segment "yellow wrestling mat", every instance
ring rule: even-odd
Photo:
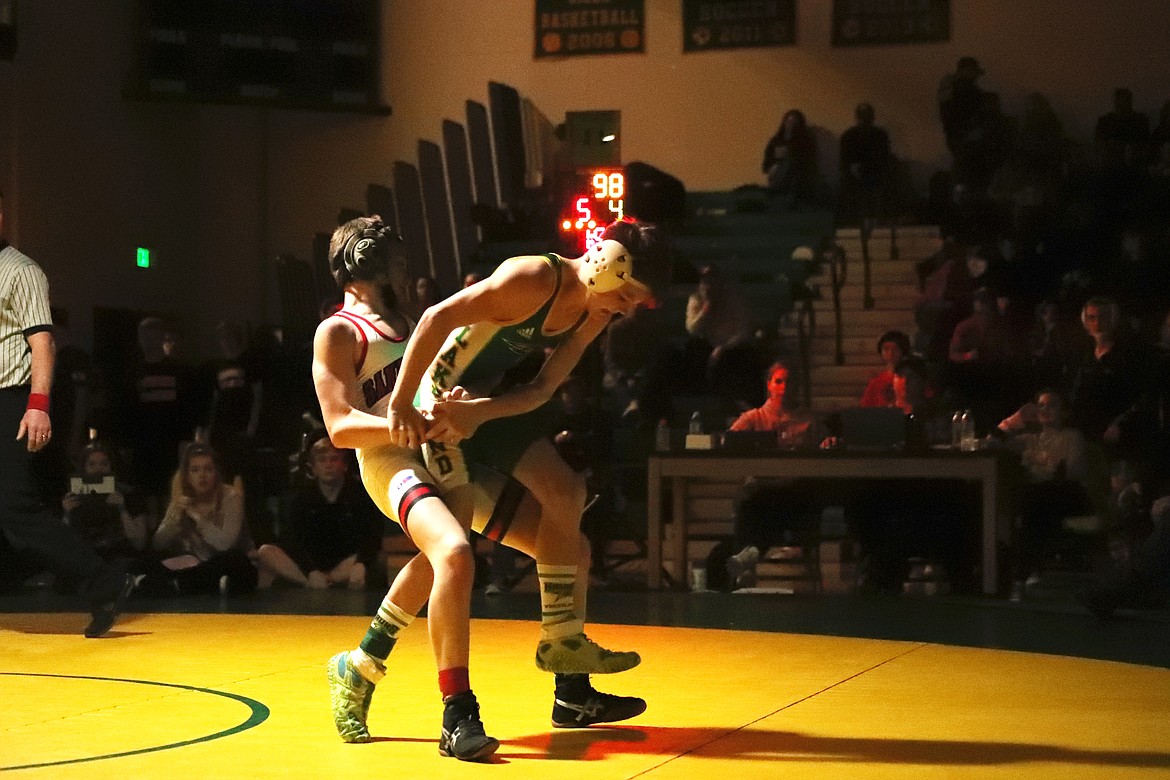
[[[551,677],[533,667],[536,622],[474,620],[471,678],[489,732],[503,742],[490,764],[468,764],[436,754],[441,708],[425,624],[421,619],[399,641],[373,703],[369,724],[376,741],[358,746],[341,743],[332,727],[325,678],[325,661],[338,650],[356,646],[369,619],[350,617],[171,614],[126,616],[105,640],[85,640],[78,635],[88,616],[76,614],[0,614],[0,773],[13,778],[400,778],[726,778],[1105,778],[1170,777],[1170,670],[1108,662],[917,643],[718,630],[594,625],[589,633],[606,647],[640,649],[644,663],[634,671],[593,680],[604,691],[646,697],[649,711],[621,725],[568,731],[550,728]]]

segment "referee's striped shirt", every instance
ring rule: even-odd
[[[41,269],[32,259],[0,240],[0,388],[4,388],[29,384],[31,380],[31,351],[26,340],[27,335],[52,329],[48,279]]]

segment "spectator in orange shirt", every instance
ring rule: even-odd
[[[899,330],[886,331],[879,339],[877,347],[885,367],[881,372],[870,379],[861,398],[860,407],[882,407],[894,405],[894,396],[893,383],[896,367],[900,361],[912,354],[911,344],[907,335]]]

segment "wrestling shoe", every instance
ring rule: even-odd
[[[590,640],[583,632],[562,638],[542,640],[538,645],[535,660],[536,666],[543,671],[557,673],[601,674],[622,672],[636,667],[640,662],[639,653],[631,651],[611,651],[603,648]]]
[[[91,621],[84,631],[84,637],[89,638],[97,638],[103,636],[112,628],[130,595],[138,584],[138,578],[131,574],[127,573],[123,575],[117,591],[109,601],[95,605],[91,614]]]
[[[444,704],[443,724],[438,749],[441,756],[452,757],[466,761],[482,760],[495,752],[499,746],[499,741],[487,735],[479,716],[479,706],[472,691],[467,691],[445,698]]]
[[[637,697],[617,696],[596,691],[590,686],[585,694],[579,696],[555,695],[551,718],[551,725],[556,728],[582,728],[601,723],[610,723],[627,720],[643,713],[647,706],[645,700]]]
[[[327,665],[327,672],[331,705],[334,723],[340,737],[347,743],[363,743],[371,740],[366,721],[375,685],[361,676],[348,660],[348,652],[342,652],[331,658]]]

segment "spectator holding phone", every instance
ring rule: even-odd
[[[114,456],[111,450],[101,443],[92,442],[82,451],[82,468],[79,476],[72,478],[70,490],[61,500],[64,520],[107,561],[119,558],[135,558],[147,547],[148,525],[145,503],[132,488],[118,481],[114,466]]]

